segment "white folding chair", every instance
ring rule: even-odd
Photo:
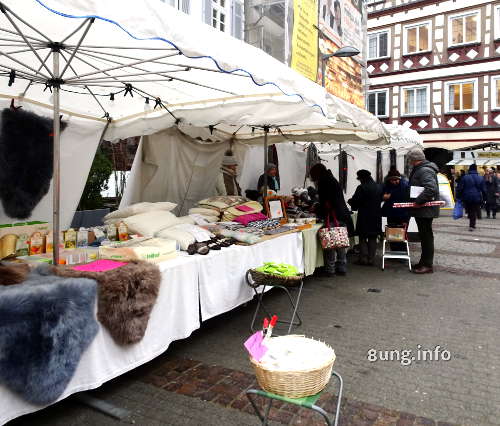
[[[386,226],[385,231],[383,244],[382,263],[382,270],[386,269],[385,268],[385,259],[403,259],[408,261],[408,267],[411,272],[411,262],[410,253],[407,230],[406,224],[404,227],[398,227],[400,228]],[[405,244],[407,250],[396,251],[386,250],[387,243],[397,243],[395,242]]]

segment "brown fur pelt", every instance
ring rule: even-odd
[[[30,268],[27,264],[23,263],[10,263],[0,262],[0,285],[6,286],[11,285],[18,284],[26,280],[27,277],[30,272]]]
[[[156,301],[161,280],[161,274],[159,269],[156,265],[142,261],[133,261],[121,267],[106,272],[95,272],[77,271],[67,267],[52,268],[52,273],[60,276],[71,277],[82,277],[95,279],[98,284],[98,319],[108,330],[115,341],[122,345],[135,343],[141,340],[144,336],[152,309]]]

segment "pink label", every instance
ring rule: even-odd
[[[260,361],[265,354],[267,352],[268,348],[262,344],[263,340],[263,335],[262,331],[258,331],[251,336],[245,341],[244,345],[249,353],[256,361]]]

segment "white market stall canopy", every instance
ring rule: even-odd
[[[0,98],[18,100],[29,108],[29,104],[47,108],[48,113],[53,106],[52,89],[60,87],[61,113],[65,116],[85,118],[105,126],[108,116],[113,119],[105,135],[108,140],[152,133],[177,125],[181,131],[193,137],[211,141],[235,139],[252,143],[261,143],[263,129],[269,126],[269,143],[296,139],[344,143],[387,144],[387,135],[379,120],[367,112],[326,93],[324,89],[260,50],[216,30],[156,0],[128,0],[88,1],[64,0],[0,0],[0,75],[5,75],[5,83],[0,86]],[[59,59],[59,73],[54,72],[54,62]]]

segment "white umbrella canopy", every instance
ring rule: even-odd
[[[52,108],[54,102],[50,92],[55,84],[61,87],[60,101],[62,113],[105,122],[104,114],[112,118],[106,137],[112,139],[153,133],[177,124],[189,134],[206,134],[208,126],[217,126],[219,138],[233,137],[255,142],[262,137],[262,126],[276,126],[273,142],[284,140],[283,133],[295,138],[347,143],[387,144],[387,134],[377,119],[367,112],[327,94],[322,88],[260,50],[195,21],[191,17],[155,0],[125,0],[92,1],[64,0],[0,0],[5,10],[0,16],[0,70],[12,84],[0,86],[0,96],[18,98],[25,102],[33,102]],[[53,73],[53,50],[59,51],[60,77]],[[232,135],[239,127],[243,136]]]
[[[261,51],[205,25],[200,25],[191,18],[156,0],[107,0],[0,0],[0,75],[6,84],[0,86],[0,99],[13,99],[22,104],[44,109],[54,117],[53,214],[54,247],[58,247],[61,173],[59,114],[101,123],[107,140],[154,133],[173,126],[204,139],[203,134],[216,135],[218,140],[238,139],[252,143],[265,143],[292,139],[315,140],[339,143],[388,144],[387,134],[377,119],[368,113],[326,94],[325,90]],[[54,263],[58,264],[58,249],[54,253]]]

